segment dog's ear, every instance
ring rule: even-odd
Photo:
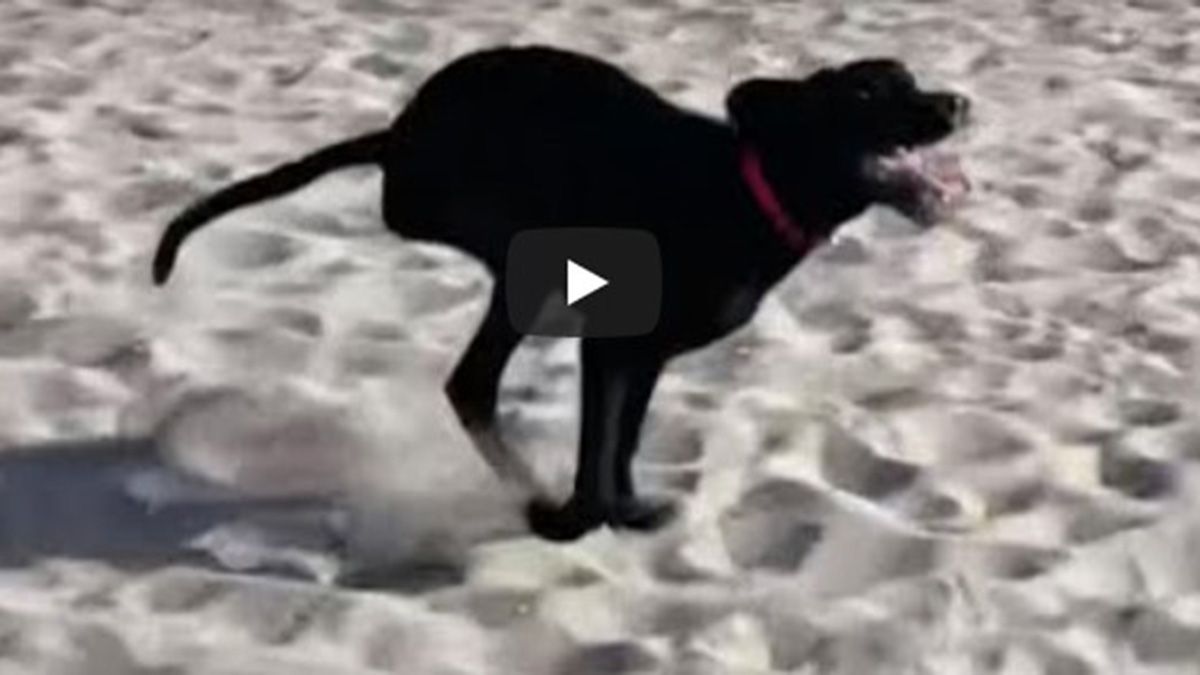
[[[915,86],[914,77],[905,64],[895,58],[878,57],[857,60],[844,65],[841,69],[842,73],[851,79],[860,78],[885,78],[909,83]]]
[[[725,104],[730,120],[740,136],[756,141],[764,141],[771,138],[787,138],[801,133],[812,116],[820,111],[821,92],[830,72],[823,70],[804,80],[756,78],[744,81],[736,85],[727,95]]]

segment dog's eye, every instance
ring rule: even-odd
[[[855,97],[859,100],[864,102],[872,100],[874,98],[874,94],[872,91],[865,89],[856,89],[854,92]]]

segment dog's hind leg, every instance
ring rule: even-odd
[[[638,496],[635,486],[632,468],[633,459],[639,447],[642,425],[655,386],[665,364],[664,360],[647,358],[630,379],[625,406],[625,413],[621,418],[614,469],[615,500],[606,520],[612,527],[644,531],[657,529],[672,520],[676,513],[675,503],[661,497],[652,499]]]
[[[658,507],[638,500],[632,495],[632,482],[627,479],[628,465],[632,459],[651,394],[663,366],[663,360],[617,343],[584,339],[581,347],[583,371],[582,392],[582,420],[574,493],[564,505],[556,506],[540,500],[530,503],[528,514],[531,528],[545,538],[555,540],[575,539],[602,524],[640,529],[652,529],[668,519],[669,513]]]
[[[483,320],[445,385],[445,392],[455,412],[479,453],[508,487],[520,490],[521,499],[544,494],[531,468],[513,453],[501,437],[497,425],[497,406],[500,380],[506,365],[523,336],[514,330],[504,315],[504,292],[502,283],[498,281],[494,286],[490,302]]]

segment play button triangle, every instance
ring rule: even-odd
[[[609,284],[608,280],[596,274],[590,270],[567,258],[566,265],[566,297],[567,305],[570,306]]]

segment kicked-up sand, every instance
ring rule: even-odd
[[[1194,674],[1200,671],[1200,7],[1196,0],[830,1],[711,0],[5,0],[0,7],[0,478],[0,673],[107,674],[435,673],[440,674],[736,673],[1004,675]],[[599,531],[570,546],[530,537],[513,502],[471,448],[441,396],[441,384],[479,319],[490,280],[463,254],[387,235],[378,220],[378,171],[345,170],[285,199],[235,213],[191,240],[168,287],[151,287],[148,258],[166,221],[194,197],[333,141],[386,124],[424,78],[457,55],[485,46],[539,42],[577,49],[615,61],[677,102],[719,115],[723,91],[752,75],[804,75],[818,66],[876,54],[902,58],[926,81],[959,89],[975,100],[975,126],[957,142],[977,189],[951,222],[923,234],[887,210],[870,211],[786,279],[743,331],[672,364],[653,401],[638,466],[645,484],[685,499],[680,522],[650,537]],[[565,490],[575,454],[577,372],[572,341],[529,340],[513,361],[503,388],[504,432],[547,481]]]

